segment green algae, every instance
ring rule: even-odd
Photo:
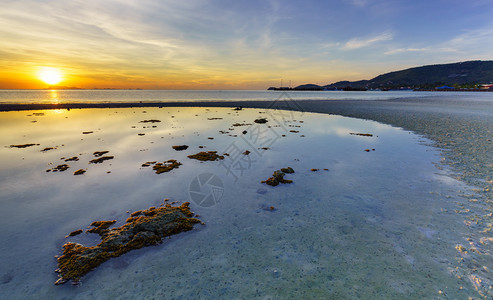
[[[63,254],[57,258],[58,268],[56,271],[60,277],[55,283],[55,285],[63,284],[72,279],[73,284],[78,284],[80,279],[86,274],[98,266],[111,258],[120,256],[130,251],[161,243],[165,237],[191,230],[196,223],[203,223],[198,219],[193,217],[194,214],[190,211],[189,202],[185,202],[180,206],[173,206],[166,204],[158,208],[154,207],[134,213],[134,216],[129,218],[124,225],[116,228],[108,228],[117,221],[98,221],[91,224],[94,227],[87,232],[96,233],[100,236],[101,241],[98,245],[91,247],[87,247],[77,243],[69,242],[63,245]]]

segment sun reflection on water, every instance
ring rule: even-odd
[[[53,104],[59,104],[60,102],[59,97],[58,99],[59,94],[58,96],[58,91],[56,90],[51,90],[50,93],[50,102]]]

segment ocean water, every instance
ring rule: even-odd
[[[492,266],[478,266],[472,259],[470,270],[457,261],[471,260],[469,254],[458,251],[472,228],[464,224],[464,218],[456,209],[469,209],[464,195],[472,193],[471,188],[451,178],[448,170],[440,166],[440,154],[426,139],[410,132],[375,122],[330,115],[272,110],[217,108],[135,108],[0,112],[0,212],[0,299],[371,299],[462,299],[483,294],[485,281],[482,271]],[[131,212],[159,205],[165,197],[180,203],[188,201],[205,225],[196,225],[194,230],[167,238],[161,245],[140,249],[106,262],[83,277],[79,286],[52,284],[57,280],[55,256],[61,254],[63,244],[70,241],[91,245],[97,240],[91,233],[64,239],[69,232],[86,228],[92,221],[116,219],[120,227]],[[168,173],[158,174],[140,164],[149,161],[164,161],[175,158],[184,165]],[[275,171],[290,166],[296,172],[285,177],[294,183],[273,187],[260,183]],[[186,157],[204,150],[230,154],[222,161],[200,162]],[[88,164],[94,151],[107,151],[115,158],[100,164]],[[71,166],[65,172],[45,172],[63,162]],[[174,151],[171,145],[189,145],[186,151]],[[76,169],[88,169],[84,175],[72,175]],[[253,123],[259,117],[268,119],[266,124]],[[36,144],[26,148],[16,148],[9,145]],[[160,123],[141,123],[154,118]],[[373,136],[354,135],[350,133],[367,133]],[[76,155],[78,161],[64,161]]]
[[[266,101],[274,101],[280,98],[298,101],[303,100],[383,100],[422,97],[437,97],[446,95],[451,98],[458,97],[465,98],[469,97],[477,101],[484,98],[491,100],[491,93],[481,93],[465,92],[461,93],[439,92],[389,91],[385,92],[379,91],[352,92],[336,91],[269,91],[247,90],[241,91],[233,90],[121,90],[0,90],[0,104],[9,103],[21,103],[25,104],[42,103],[46,104],[77,103],[91,103],[140,102],[188,102],[211,101],[247,101],[251,100]]]

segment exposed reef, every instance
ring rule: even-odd
[[[188,158],[192,159],[196,159],[202,161],[210,161],[223,160],[225,156],[217,155],[217,151],[204,151],[193,155],[189,155]]]
[[[72,279],[73,284],[78,284],[80,278],[99,265],[113,257],[118,257],[132,250],[161,243],[164,238],[168,236],[191,230],[196,223],[202,223],[199,219],[193,217],[194,214],[189,210],[189,202],[185,202],[180,206],[172,206],[169,204],[156,208],[154,207],[134,213],[133,216],[127,219],[125,224],[116,228],[108,228],[117,221],[98,221],[91,224],[94,228],[88,230],[87,232],[96,233],[101,237],[101,241],[98,245],[91,247],[87,247],[77,243],[69,242],[63,245],[63,254],[57,258],[58,268],[56,271],[60,277],[55,283],[55,285],[60,285]]]
[[[55,147],[47,147],[41,150],[40,151],[40,152],[44,152],[56,149]]]
[[[189,146],[187,145],[176,145],[171,147],[173,148],[173,149],[177,151],[182,151],[188,149]]]
[[[235,123],[231,125],[234,127],[245,126],[249,126],[253,124],[250,123]]]
[[[140,166],[144,167],[148,167],[152,165],[154,165],[152,169],[156,171],[156,174],[160,174],[166,172],[168,172],[182,165],[181,163],[177,161],[172,159],[173,160],[169,160],[162,163],[156,163],[156,161],[148,162],[145,163]]]
[[[84,231],[80,229],[78,230],[76,230],[70,233],[66,236],[64,237],[66,238],[78,235],[82,233]]]
[[[34,146],[38,146],[41,144],[28,143],[30,144],[25,144],[13,145],[8,146],[11,148],[25,148]]]
[[[100,157],[105,154],[109,153],[109,151],[97,151],[92,154],[96,157]]]
[[[95,164],[104,162],[104,161],[113,159],[115,157],[113,156],[104,156],[97,158],[90,161],[89,163]]]
[[[373,137],[373,134],[365,133],[350,133],[350,135],[364,136],[367,137]]]
[[[280,170],[275,171],[271,177],[264,181],[261,181],[261,183],[264,183],[268,185],[275,186],[279,185],[281,183],[286,184],[291,183],[294,181],[283,179],[286,174],[294,173],[294,170],[290,167],[286,167],[288,168],[283,168]]]
[[[75,170],[74,175],[81,175],[85,173],[87,171],[84,169],[80,169],[76,171]]]
[[[59,165],[51,169],[46,170],[46,172],[61,172],[65,171],[71,167],[67,164],[61,164],[63,165]]]
[[[155,170],[156,174],[160,174],[166,172],[168,172],[176,168],[180,168],[178,167],[183,164],[180,163],[175,160],[169,160],[162,163],[158,163],[153,166],[153,170]]]

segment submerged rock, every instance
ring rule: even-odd
[[[202,161],[210,161],[223,160],[225,156],[217,155],[217,151],[204,151],[193,155],[189,155],[188,158],[192,159],[196,159]]]
[[[147,210],[140,211],[134,216],[127,219],[125,224],[119,227],[110,229],[108,227],[112,225],[115,221],[99,221],[91,224],[94,228],[89,231],[96,233],[101,237],[101,241],[98,245],[91,247],[87,247],[77,243],[70,242],[63,245],[63,254],[57,258],[59,278],[54,285],[59,285],[71,280],[74,284],[78,284],[80,278],[90,271],[111,258],[120,256],[132,250],[139,249],[148,246],[159,244],[165,237],[187,231],[191,230],[196,223],[202,223],[199,219],[193,218],[193,214],[189,208],[189,201],[179,206],[172,206],[169,204],[156,208],[152,207]]]

